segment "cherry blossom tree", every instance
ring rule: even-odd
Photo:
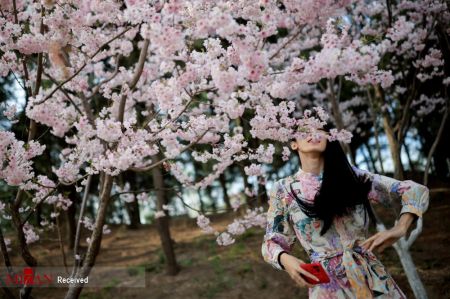
[[[437,23],[446,24],[448,14],[444,3],[434,1],[400,2],[394,8],[378,1],[364,2],[348,0],[289,1],[151,1],[137,0],[115,1],[43,1],[14,0],[0,2],[1,15],[0,22],[0,72],[3,77],[12,76],[25,92],[26,103],[24,109],[28,130],[27,140],[22,140],[11,131],[0,131],[0,179],[16,191],[16,197],[0,205],[3,218],[14,225],[23,260],[32,268],[39,264],[27,246],[40,237],[29,220],[39,206],[48,205],[55,208],[56,214],[74,204],[59,189],[71,185],[84,195],[80,210],[74,253],[74,277],[86,277],[100,252],[102,235],[109,232],[105,220],[113,191],[123,191],[116,177],[126,171],[134,171],[137,175],[150,172],[164,165],[183,187],[196,189],[208,187],[233,164],[246,160],[245,175],[264,178],[264,164],[270,164],[279,146],[294,137],[317,136],[315,130],[329,120],[335,121],[337,129],[331,132],[330,140],[339,139],[351,156],[350,140],[362,125],[376,119],[377,109],[382,110],[383,128],[389,140],[398,175],[402,173],[398,156],[412,117],[409,111],[413,104],[424,108],[423,113],[443,104],[443,94],[419,95],[419,87],[403,98],[408,82],[400,58],[414,62],[413,84],[439,78],[448,86],[448,74],[444,74],[441,51],[427,42],[435,37],[433,31]],[[252,226],[264,226],[263,208],[247,209],[245,216],[230,224],[226,233],[212,230],[207,216],[198,214],[198,225],[208,233],[215,233],[219,245],[231,245],[236,237]],[[50,173],[35,173],[32,162],[47,149],[39,142],[37,132],[45,127],[64,144]],[[211,165],[211,172],[199,181],[186,174],[177,158],[189,150],[194,161]],[[95,219],[86,218],[83,213],[93,176],[98,178],[98,208]],[[81,258],[77,251],[81,224],[92,231],[85,256]],[[398,115],[389,108],[404,109],[396,135],[390,121],[391,114]],[[14,126],[20,112],[10,104],[3,114]],[[65,298],[77,298],[83,289],[81,285],[71,285]],[[354,107],[363,103],[374,109],[372,113],[356,113]],[[352,97],[342,102],[342,87],[350,86]],[[7,242],[0,233],[1,251],[7,262]],[[163,204],[159,202],[156,218],[168,217]],[[20,291],[23,298],[29,298],[31,287],[26,286]],[[401,102],[402,106],[387,104],[391,97]],[[283,146],[283,160],[288,160],[289,148]],[[313,108],[319,117],[310,117]],[[243,121],[248,124],[249,130],[244,131]],[[245,134],[255,141],[251,144]],[[142,190],[137,196],[146,196]]]

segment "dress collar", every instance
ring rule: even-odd
[[[319,173],[321,174],[316,174],[308,172],[303,171],[300,166],[297,172],[296,171],[295,177],[297,178],[301,176],[308,175],[306,176],[310,176],[320,179],[318,180],[322,180],[323,176],[323,170]]]

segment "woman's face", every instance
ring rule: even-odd
[[[312,137],[308,137],[305,139],[298,139],[297,137],[296,141],[291,141],[291,148],[294,150],[299,151],[303,153],[319,152],[320,153],[324,152],[326,147],[327,142],[326,133],[324,130],[318,130],[316,131],[320,134],[320,138],[319,140],[315,140],[314,141]]]

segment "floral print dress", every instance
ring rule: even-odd
[[[269,208],[267,212],[267,225],[261,250],[264,260],[278,270],[286,270],[279,262],[278,256],[283,251],[290,253],[297,239],[310,257],[310,262],[320,262],[330,278],[330,282],[315,285],[309,289],[309,298],[334,298],[338,299],[345,298],[407,298],[382,264],[377,258],[372,251],[362,249],[359,245],[368,237],[369,219],[368,213],[362,204],[357,205],[352,214],[335,218],[332,225],[324,235],[320,235],[322,224],[321,219],[308,217],[301,209],[291,192],[296,192],[298,199],[312,202],[321,184],[323,174],[317,175],[305,172],[300,168],[297,173],[276,181],[269,193]],[[391,200],[398,200],[403,205],[400,214],[408,212],[421,217],[428,207],[429,203],[429,191],[427,187],[410,180],[399,181],[389,177],[369,172],[352,166],[357,176],[363,180],[371,180],[372,188],[368,196],[370,201],[388,207]]]

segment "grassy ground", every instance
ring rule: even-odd
[[[159,238],[154,226],[145,226],[138,230],[129,230],[122,226],[112,228],[112,233],[104,236],[101,250],[97,260],[97,265],[110,266],[123,266],[132,269],[137,266],[145,266],[145,271],[136,275],[145,275],[146,288],[122,288],[114,287],[117,282],[112,276],[110,286],[101,289],[85,288],[80,298],[184,298],[278,298],[307,298],[307,290],[296,286],[287,273],[274,269],[262,260],[261,251],[261,243],[264,232],[262,228],[253,228],[238,238],[235,244],[227,247],[218,246],[213,236],[206,236],[195,226],[195,220],[172,219],[171,231],[175,244],[177,260],[182,270],[175,276],[165,275],[164,256],[160,248]],[[413,245],[411,251],[419,273],[427,289],[430,298],[450,298],[450,254],[448,247],[450,243],[450,201],[448,196],[435,196],[428,211],[424,216],[424,231]],[[41,266],[62,266],[61,254],[57,240],[42,237],[40,241],[32,245],[31,249]],[[389,248],[377,255],[410,299],[413,296],[398,258],[393,248]],[[33,293],[36,298],[63,298],[66,290],[62,288],[34,288]],[[215,229],[223,231],[232,220],[232,215],[221,215],[214,220]],[[293,253],[307,261],[303,250],[297,242]],[[23,264],[15,251],[13,257],[14,265]]]

